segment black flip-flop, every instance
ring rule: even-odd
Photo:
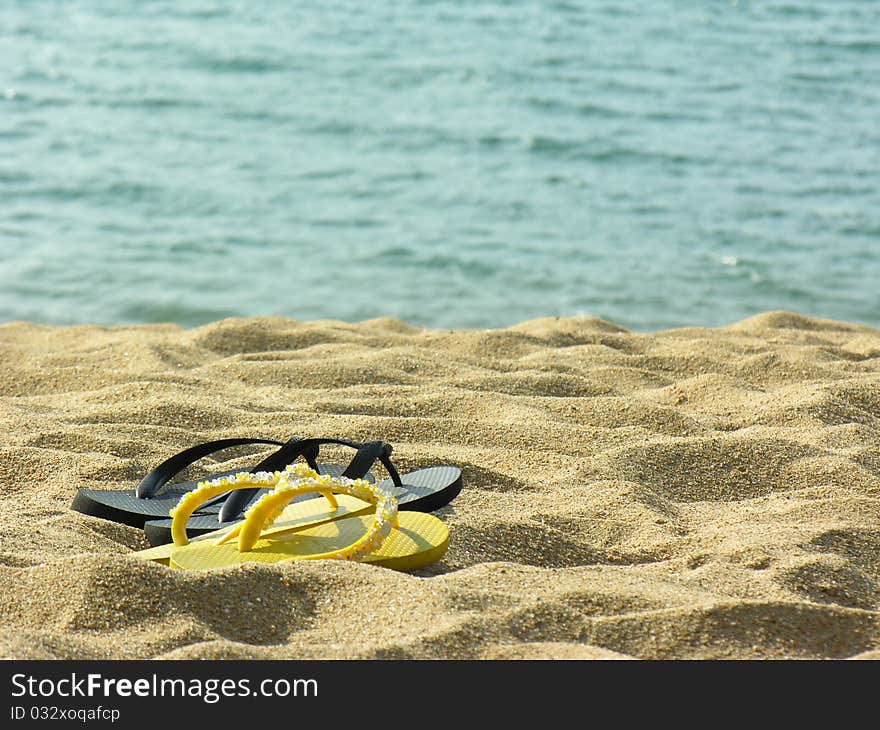
[[[171,457],[149,472],[133,490],[93,489],[79,489],[70,508],[82,513],[141,528],[147,521],[166,517],[184,494],[196,488],[198,480],[167,484],[175,475],[199,459],[221,450],[237,446],[256,444],[274,445],[281,447],[247,471],[280,471],[299,456],[303,456],[310,467],[321,473],[328,473],[335,476],[341,474],[344,467],[332,465],[321,465],[317,463],[318,447],[310,443],[294,451],[290,446],[303,441],[295,437],[285,443],[269,439],[251,438],[236,438],[207,442],[187,449]],[[215,519],[227,495],[221,495],[199,509],[200,515],[213,514]],[[213,475],[213,477],[226,476],[241,470],[234,470]]]
[[[448,465],[427,467],[400,476],[390,458],[393,448],[385,442],[377,441],[361,444],[335,439],[305,439],[285,445],[279,452],[287,452],[285,457],[291,464],[304,449],[317,448],[324,444],[338,444],[358,449],[349,466],[339,475],[354,479],[369,477],[369,470],[378,458],[389,474],[389,478],[376,482],[377,486],[384,487],[397,498],[399,510],[431,512],[447,504],[459,494],[462,488],[461,470],[457,467]],[[187,523],[186,530],[190,538],[234,524],[242,519],[245,509],[265,490],[255,489],[234,491],[214,514],[193,515]],[[166,519],[147,521],[144,526],[145,533],[151,545],[156,546],[171,542],[171,519]],[[294,502],[314,498],[317,494],[306,494],[296,498]]]

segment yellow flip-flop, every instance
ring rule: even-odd
[[[367,562],[399,570],[413,570],[437,561],[448,548],[449,533],[444,523],[432,515],[419,512],[398,513],[395,498],[371,482],[319,475],[302,464],[274,474],[246,474],[200,483],[199,488],[184,496],[173,512],[172,531],[174,542],[135,554],[146,559],[159,560],[173,567],[187,569],[207,569],[248,562],[275,562],[302,559],[340,559]],[[275,488],[251,506],[243,523],[188,541],[185,530],[186,520],[204,501],[223,491],[267,486],[271,483]],[[301,494],[316,492],[325,497],[289,505],[290,501]],[[374,515],[364,514],[373,507]]]

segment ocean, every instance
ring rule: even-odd
[[[302,320],[395,317],[417,326],[491,329],[538,317],[596,315],[638,332],[692,325],[718,326],[774,308],[880,326],[880,3],[869,0],[719,0],[463,1],[125,0],[4,0],[0,5],[0,319],[60,324],[174,322],[187,328],[228,316],[282,315]]]

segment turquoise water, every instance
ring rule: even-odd
[[[335,318],[352,321],[384,315],[436,327],[497,327],[540,316],[595,314],[636,330],[729,323],[757,312],[780,308],[880,326],[880,3],[872,0],[762,1],[428,1],[324,2],[204,0],[4,0],[0,5],[0,318],[67,324],[172,321],[188,327],[226,316],[280,314],[300,319]]]

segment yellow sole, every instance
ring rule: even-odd
[[[192,570],[204,570],[239,564],[257,562],[275,562],[308,559],[312,556],[343,549],[357,540],[366,533],[372,522],[372,515],[365,514],[338,519],[331,519],[318,524],[264,535],[248,552],[239,552],[235,544],[216,545],[213,540],[196,540],[185,546],[170,546],[169,567]],[[399,522],[379,548],[360,561],[403,571],[412,570],[434,563],[448,550],[449,530],[442,521],[430,514],[418,512],[399,512]]]

